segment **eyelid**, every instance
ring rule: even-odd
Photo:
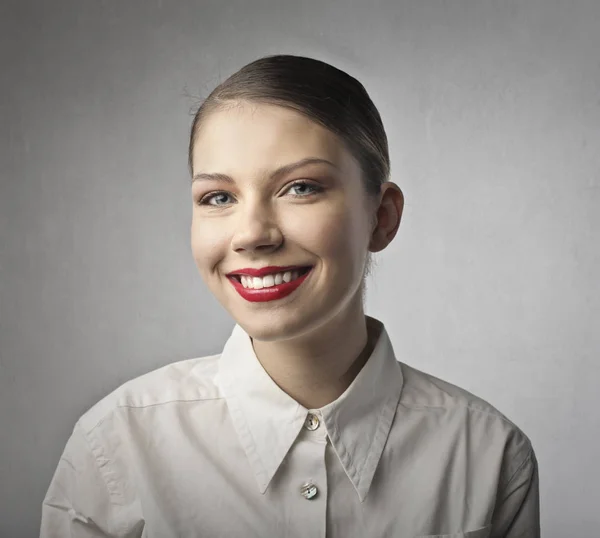
[[[223,194],[224,194],[232,196],[230,192],[221,190],[216,190],[218,191],[211,191],[201,196],[198,200],[197,204],[200,205],[204,205],[208,206],[219,207],[219,205],[217,204],[213,204],[205,203],[204,200],[207,200],[216,196]]]
[[[313,180],[307,179],[298,179],[293,181],[287,186],[284,192],[288,191],[296,185],[301,184],[307,185],[315,190],[315,192],[320,192],[326,189],[325,187],[319,183]]]
[[[306,195],[294,195],[295,198],[308,198],[312,195],[324,191],[325,187],[313,180],[299,178],[289,183],[283,193],[287,192],[296,185],[307,185],[315,190],[313,193]],[[231,196],[231,192],[224,190],[214,190],[216,191],[211,191],[201,196],[196,204],[215,207],[223,207],[227,204],[212,204],[203,202],[203,201],[219,195],[224,194]]]

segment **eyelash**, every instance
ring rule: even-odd
[[[289,190],[298,185],[310,187],[313,191],[312,193],[305,195],[293,195],[293,197],[298,198],[306,198],[313,195],[323,191],[324,188],[306,181],[297,181],[290,185]],[[228,204],[211,204],[207,203],[207,201],[218,195],[224,194],[228,195],[229,193],[226,191],[214,191],[203,196],[197,203],[197,205],[204,205],[208,206],[219,207],[227,205]]]

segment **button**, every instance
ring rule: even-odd
[[[309,430],[313,431],[317,429],[320,425],[320,421],[317,415],[310,413],[309,413],[305,421],[305,427]]]
[[[309,500],[313,498],[317,495],[318,491],[317,487],[313,484],[313,483],[310,482],[303,484],[301,488],[301,493],[305,498]]]

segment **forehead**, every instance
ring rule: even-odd
[[[333,133],[300,113],[280,106],[250,103],[243,103],[212,112],[203,120],[198,131],[192,153],[193,172],[218,172],[235,174],[236,170],[267,170],[308,157],[324,158],[343,168],[355,166],[354,160],[341,140]]]

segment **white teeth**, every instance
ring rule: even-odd
[[[264,277],[252,277],[244,275],[241,275],[241,282],[244,288],[251,289],[260,289],[280,284],[283,282],[287,283],[298,278],[300,272],[298,269],[293,271],[287,271],[283,273],[271,274]]]

